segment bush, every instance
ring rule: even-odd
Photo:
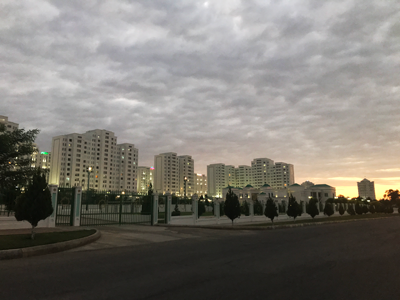
[[[350,204],[347,210],[347,212],[349,215],[353,215],[352,216],[356,214],[355,210],[354,209],[352,204]]]
[[[345,211],[343,206],[341,202],[340,204],[339,207],[339,214],[342,216],[343,215]]]
[[[32,228],[31,235],[31,239],[34,239],[35,234],[34,229],[38,224],[39,221],[45,219],[51,215],[53,211],[51,196],[50,192],[48,188],[46,180],[45,175],[41,173],[40,169],[33,175],[32,182],[28,186],[27,190],[22,194],[18,198],[15,207],[15,218],[19,221],[27,220],[31,224]]]
[[[235,193],[234,194],[229,186],[229,190],[226,195],[226,199],[224,207],[224,211],[226,216],[232,221],[232,226],[233,224],[233,220],[241,216],[241,209],[238,197]],[[248,206],[246,201],[245,203],[247,205],[247,209],[248,211]]]
[[[329,217],[334,214],[333,204],[329,203],[325,203],[324,214],[327,215],[329,216],[327,217]]]
[[[261,201],[255,200],[254,205],[254,214],[257,215],[263,215],[263,207],[261,203],[259,202]]]
[[[318,216],[319,212],[317,206],[318,200],[314,198],[311,198],[309,201],[308,205],[306,206],[306,210],[307,214],[309,214],[313,219],[317,214]]]
[[[205,214],[205,203],[202,201],[198,201],[198,217],[200,217],[204,212]]]
[[[274,201],[270,196],[267,201],[266,206],[264,213],[266,217],[271,219],[272,222],[272,224],[275,217],[278,217],[278,214],[276,205]]]
[[[240,210],[241,214],[246,215],[244,216],[249,216],[250,212],[249,214],[249,206],[247,202],[248,201],[244,201],[240,207]]]
[[[365,206],[362,206],[362,211],[365,215],[366,214],[370,211],[369,210],[367,205],[363,205]]]
[[[355,206],[355,210],[356,214],[360,215],[363,214],[363,210],[360,204],[358,203],[356,203]]]

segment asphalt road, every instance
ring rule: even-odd
[[[395,217],[387,219],[344,223],[288,229],[261,231],[229,231],[185,228],[169,228],[185,238],[170,241],[96,250],[66,252],[44,256],[0,262],[0,299],[175,299],[367,299],[400,299],[400,218]]]

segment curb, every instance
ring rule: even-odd
[[[164,227],[171,227],[194,228],[208,229],[225,230],[270,230],[283,229],[299,227],[314,226],[327,224],[344,223],[348,222],[365,221],[378,220],[387,219],[391,217],[389,216],[387,217],[382,217],[374,218],[342,220],[319,222],[309,223],[287,224],[282,225],[276,224],[278,225],[264,226],[259,226],[251,224],[247,225],[225,226],[227,225],[220,226],[216,226],[212,225],[208,226],[200,225],[201,226],[191,225],[157,224],[157,226]]]
[[[48,254],[55,253],[68,250],[70,249],[79,247],[90,243],[95,241],[100,238],[101,234],[99,230],[95,229],[96,231],[95,233],[89,236],[78,239],[51,244],[24,248],[4,250],[0,250],[0,260],[14,259],[19,258],[35,256]]]

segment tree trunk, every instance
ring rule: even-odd
[[[34,240],[35,234],[34,230],[34,226],[32,224],[31,233],[31,239]]]

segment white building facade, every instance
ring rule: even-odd
[[[0,124],[4,124],[6,129],[6,131],[10,132],[18,129],[20,124],[9,121],[7,116],[0,115]]]
[[[358,189],[358,193],[359,197],[364,198],[362,199],[370,198],[370,200],[375,200],[376,198],[374,185],[374,181],[369,181],[368,179],[364,178],[362,181],[358,182],[357,183]]]
[[[208,195],[212,197],[222,197],[222,189],[228,186],[234,187],[243,188],[249,185],[256,189],[260,188],[266,184],[275,189],[283,189],[288,187],[294,183],[294,166],[291,164],[280,162],[274,163],[273,160],[266,158],[256,158],[251,162],[251,166],[241,165],[236,168],[231,165],[227,165],[220,163],[207,166],[208,190]]]
[[[153,177],[154,167],[151,167],[139,166],[137,170],[137,191],[140,193],[147,193],[150,184],[152,185],[154,184],[153,179]]]
[[[133,144],[123,144],[117,145],[117,138],[113,132],[107,130],[95,129],[82,134],[75,133],[53,137],[52,144],[49,183],[67,187],[81,186],[85,189],[89,188],[100,191],[105,190],[109,191],[122,190],[128,192],[136,192],[137,188],[137,173],[138,151]],[[90,167],[91,172],[88,171]]]
[[[205,196],[207,193],[207,176],[203,174],[195,174],[195,178],[196,184],[195,182],[196,190],[196,194],[200,197],[201,195]]]

